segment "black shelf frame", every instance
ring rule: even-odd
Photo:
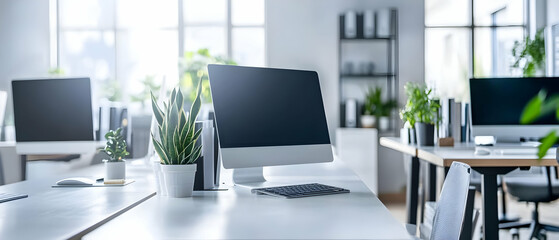
[[[399,102],[399,80],[398,76],[399,72],[399,56],[398,33],[398,10],[392,7],[390,11],[391,15],[391,35],[387,37],[383,37],[375,36],[371,38],[365,38],[363,32],[363,14],[357,14],[356,18],[357,22],[356,27],[356,38],[345,38],[344,33],[345,19],[343,14],[339,15],[338,30],[338,44],[339,94],[339,115],[340,122],[339,127],[345,127],[345,107],[344,86],[345,82],[354,80],[381,81],[387,81],[387,92],[388,98]],[[343,54],[342,49],[342,44],[351,44],[354,42],[385,42],[387,49],[386,59],[388,72],[384,73],[383,72],[368,74],[346,74],[342,73],[343,64],[342,59]],[[396,122],[397,116],[396,112],[393,112],[390,117],[390,128],[388,132],[393,132],[397,134]],[[358,104],[358,114],[360,116],[361,104]],[[358,127],[360,126],[359,117],[358,119]],[[375,18],[375,24],[377,22]]]
[[[396,75],[392,73],[374,73],[372,74],[340,74],[340,77],[343,78],[380,78],[389,77],[393,77]]]

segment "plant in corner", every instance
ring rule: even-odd
[[[371,88],[367,91],[364,107],[364,114],[361,118],[362,126],[364,121],[363,116],[371,116],[373,124],[376,122],[378,125],[379,130],[384,131],[388,130],[389,127],[390,115],[393,109],[397,106],[396,101],[392,100],[388,100],[386,101],[382,100],[382,87],[377,87],[375,88]]]
[[[361,126],[365,128],[371,128],[375,127],[376,123],[376,120],[374,115],[375,111],[376,92],[371,88],[370,88],[366,94],[365,97],[365,101],[363,107],[363,113],[360,118]]]
[[[170,97],[167,102],[164,102],[162,108],[157,104],[157,100],[155,96],[151,96],[154,115],[158,126],[158,138],[152,133],[152,139],[154,147],[160,159],[160,165],[166,192],[170,197],[188,197],[192,196],[194,181],[196,170],[196,162],[200,156],[202,145],[196,145],[201,133],[201,129],[196,130],[195,126],[195,122],[201,107],[201,93],[202,85],[198,84],[196,92],[196,96],[188,113],[184,112],[183,105],[184,98],[182,93],[178,87],[173,90]]]
[[[545,59],[545,42],[543,34],[545,29],[541,28],[543,29],[538,30],[533,40],[528,35],[526,39],[522,42],[515,41],[512,51],[512,54],[515,59],[514,63],[512,64],[512,68],[521,69],[524,77],[533,77],[537,75],[544,75]]]
[[[118,179],[125,179],[125,162],[124,157],[130,154],[126,151],[127,145],[125,140],[121,133],[122,129],[118,127],[117,131],[111,130],[104,135],[107,141],[105,147],[102,151],[106,153],[109,157],[109,159],[104,160],[105,166],[105,180]]]
[[[405,85],[405,89],[408,99],[405,106],[400,112],[400,116],[403,121],[408,123],[415,131],[417,144],[421,146],[434,146],[434,138],[435,124],[437,124],[439,120],[437,115],[440,107],[439,103],[432,95],[432,89],[428,89],[425,85],[421,85],[409,82]]]

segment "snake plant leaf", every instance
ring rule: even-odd
[[[182,108],[179,115],[179,129],[180,137],[181,141],[185,139],[187,135],[185,129],[187,129],[186,124],[187,120],[187,116],[184,110]]]
[[[162,163],[165,164],[170,164],[168,159],[167,155],[163,149],[163,147],[155,138],[152,133],[152,139],[154,147],[154,148],[160,157]]]
[[[176,103],[179,110],[181,110],[183,108],[183,104],[184,98],[182,93],[180,89],[181,88],[177,88],[177,92],[175,102]]]
[[[170,102],[169,106],[171,106],[171,104],[175,103],[177,91],[176,88],[172,90],[171,96],[169,100],[169,104]]]
[[[152,108],[155,117],[158,124],[158,125],[162,125],[163,119],[163,113],[157,104],[157,101],[155,97],[151,91]]]
[[[201,107],[201,97],[202,83],[201,85],[202,80],[200,78],[200,81],[197,87],[197,90],[196,97],[193,103],[192,104],[190,112],[190,123],[193,124],[195,123],[197,117]]]
[[[193,163],[199,158],[201,151],[202,146],[200,145],[201,146],[197,146],[190,158],[191,159],[187,162],[190,163],[188,164]]]

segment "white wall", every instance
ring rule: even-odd
[[[424,82],[424,0],[266,0],[266,12],[267,62],[269,67],[289,68],[315,70],[319,73],[326,111],[332,139],[339,122],[338,111],[338,48],[337,44],[338,34],[338,15],[348,10],[355,10],[376,9],[388,7],[396,7],[399,11],[399,75],[400,105],[405,101],[403,86],[407,81]],[[401,154],[380,154],[379,159],[379,193],[399,192],[405,184],[405,176]]]
[[[559,0],[547,0],[547,25],[550,26],[557,24],[559,24],[559,10],[558,12],[559,6]]]
[[[267,30],[267,62],[269,67],[278,67],[315,70],[319,73],[326,107],[326,112],[332,132],[338,125],[338,49],[337,45],[338,31],[338,15],[344,11],[351,10],[377,9],[387,7],[395,7],[399,8],[400,66],[400,103],[404,100],[403,83],[410,81],[424,82],[424,1],[410,0],[269,0],[266,2]]]
[[[49,68],[49,0],[2,0],[0,3],[0,90],[10,91],[11,88],[10,83],[12,79],[31,77],[46,76]],[[11,116],[12,109],[11,96],[10,94],[8,103],[8,107],[6,117]]]

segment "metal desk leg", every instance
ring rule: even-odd
[[[483,239],[488,240],[499,240],[499,226],[498,201],[497,197],[498,193],[497,176],[499,174],[505,174],[515,169],[514,167],[505,167],[501,168],[497,167],[492,168],[490,167],[483,168],[476,168],[474,169],[482,174],[482,189],[483,200],[482,204],[483,220],[483,235],[484,233]]]
[[[27,155],[22,155],[20,156],[21,166],[21,175],[22,181],[26,180],[26,169],[27,159]]]
[[[426,169],[425,176],[422,177],[422,183],[423,185],[421,193],[420,218],[420,222],[423,223],[425,208],[425,203],[429,201],[436,201],[437,189],[436,181],[437,175],[436,170],[436,165],[430,163],[425,161],[420,164],[427,164]]]
[[[427,184],[428,188],[427,201],[436,201],[437,191],[437,166],[433,164],[429,163],[428,165],[427,174],[428,182]]]
[[[419,164],[419,158],[416,157],[412,157],[410,163],[410,169],[409,167],[410,172],[408,176],[407,187],[406,199],[407,199],[406,203],[407,213],[407,222],[410,224],[417,224],[417,216],[418,198],[419,176],[420,167]]]

